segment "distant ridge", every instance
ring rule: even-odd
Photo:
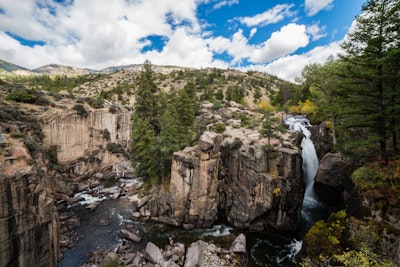
[[[9,62],[0,59],[0,70],[3,70],[7,72],[12,72],[18,70],[29,70],[25,68],[24,68]]]
[[[73,76],[78,75],[82,75],[96,73],[100,73],[97,71],[93,70],[84,68],[80,68],[55,64],[50,64],[32,70],[33,72],[42,74],[57,75],[65,75],[69,76],[69,75]]]

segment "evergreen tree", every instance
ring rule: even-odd
[[[138,86],[136,90],[136,98],[134,118],[135,117],[147,118],[155,131],[156,135],[159,131],[159,125],[158,121],[159,109],[159,103],[158,98],[159,90],[155,82],[155,75],[150,61],[146,60],[144,63],[141,71],[138,78]]]
[[[363,13],[356,18],[356,26],[354,32],[350,34],[347,41],[343,43],[342,47],[346,53],[341,57],[347,66],[346,73],[346,85],[342,87],[342,97],[340,102],[342,103],[343,122],[342,126],[346,127],[349,131],[357,129],[359,133],[364,133],[358,136],[358,144],[362,144],[366,148],[376,142],[379,142],[380,156],[386,163],[388,159],[387,150],[387,139],[388,123],[389,119],[399,120],[388,115],[388,109],[391,105],[392,97],[398,96],[398,85],[393,86],[390,77],[393,73],[392,67],[393,49],[398,50],[399,42],[399,37],[398,32],[400,25],[398,19],[400,6],[398,0],[369,0],[362,8]]]
[[[139,85],[136,91],[136,96],[135,111],[132,118],[132,135],[131,156],[131,160],[136,169],[136,174],[146,180],[157,177],[157,155],[158,151],[155,140],[160,130],[160,127],[158,115],[158,89],[154,81],[154,75],[151,64],[150,62],[146,60],[139,75]]]
[[[340,77],[341,65],[340,61],[335,61],[331,59],[323,65],[317,64],[312,64],[305,67],[301,77],[303,87],[307,87],[310,88],[313,100],[317,103],[319,116],[323,118],[329,118],[332,131],[332,141],[333,145],[337,145],[336,130],[336,122],[339,116],[338,97],[338,89],[340,86]]]
[[[138,177],[142,177],[146,181],[150,179],[158,178],[157,167],[157,149],[155,140],[155,132],[151,123],[148,118],[144,118],[135,116],[133,123],[132,130],[132,143],[130,157],[131,155],[131,160],[135,169],[135,173]]]
[[[175,107],[176,111],[179,116],[180,125],[187,127],[189,127],[193,125],[195,117],[195,108],[194,106],[195,104],[193,99],[191,99],[185,90],[180,90],[178,93],[175,103]]]

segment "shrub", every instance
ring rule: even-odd
[[[99,109],[104,107],[104,100],[99,98],[94,98],[96,99],[90,98],[86,98],[86,102],[92,107],[96,109]]]
[[[114,105],[113,105],[109,107],[109,112],[113,114],[116,114],[117,112],[117,107]]]
[[[106,127],[102,132],[103,136],[103,137],[106,141],[110,141],[111,140],[110,133]]]
[[[124,155],[128,155],[127,154],[124,147],[120,144],[114,143],[107,143],[107,147],[106,145],[107,150],[111,153],[120,153]]]
[[[219,100],[215,100],[212,107],[215,111],[216,110],[222,108],[223,106],[222,102]]]
[[[6,100],[19,102],[35,104],[40,105],[49,105],[51,102],[42,96],[44,95],[35,90],[28,90],[21,88],[18,89],[14,88],[8,94],[6,98]]]
[[[218,122],[213,126],[213,130],[218,133],[223,133],[226,129],[226,127],[224,123],[222,122]]]
[[[82,117],[87,117],[88,115],[88,113],[83,105],[79,104],[77,104],[73,107],[73,111],[74,110],[78,113],[76,114]]]
[[[229,149],[232,150],[239,149],[243,144],[243,143],[239,138],[235,138],[232,143],[229,144]]]

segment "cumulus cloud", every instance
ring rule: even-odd
[[[269,24],[276,23],[283,20],[285,18],[294,16],[295,12],[292,12],[291,9],[294,5],[292,4],[280,4],[275,6],[271,9],[267,10],[264,12],[251,17],[243,17],[237,18],[240,22],[250,27],[257,26],[265,26]]]
[[[238,4],[239,0],[161,0],[70,0],[61,2],[46,0],[26,0],[23,5],[14,0],[0,0],[0,58],[28,68],[35,68],[52,63],[97,69],[111,66],[142,63],[148,58],[153,64],[168,65],[177,65],[189,67],[216,67],[223,68],[239,66],[243,63],[249,63],[259,70],[274,74],[282,78],[294,81],[306,64],[323,61],[339,49],[337,43],[317,48],[300,55],[292,54],[314,41],[326,36],[326,28],[318,23],[307,25],[294,22],[295,8],[294,4],[281,4],[254,16],[233,18],[244,29],[237,28],[228,35],[218,35],[206,30],[206,21],[200,21],[197,14],[199,5],[206,3],[215,9]],[[306,9],[309,15],[330,7],[334,0],[306,1]],[[279,22],[286,24],[262,39],[262,27]],[[153,50],[147,50],[151,45],[151,36],[163,39],[163,45]],[[23,45],[20,38],[32,41],[31,45]],[[226,56],[225,61],[215,59]]]
[[[328,10],[332,8],[334,0],[305,0],[305,10],[308,16],[312,16],[316,14],[320,11],[326,9],[324,10]]]
[[[0,32],[5,33],[9,32],[31,41],[40,40],[46,42],[42,47],[36,46],[29,49],[19,44],[8,47],[3,38],[8,38],[3,34],[0,40],[3,50],[11,49],[20,53],[29,50],[37,57],[43,49],[49,53],[45,58],[52,57],[51,63],[63,62],[69,64],[94,68],[102,68],[115,62],[134,62],[141,53],[141,49],[147,44],[143,39],[150,35],[171,36],[176,29],[184,28],[193,35],[202,31],[196,16],[196,5],[195,0],[182,1],[178,0],[165,0],[161,1],[155,0],[137,1],[115,0],[75,0],[66,5],[51,1],[26,1],[23,6],[12,0],[5,0],[0,3],[1,13],[0,18]],[[19,58],[17,54],[7,53],[10,57],[5,58],[23,66],[34,67]],[[73,56],[65,61],[66,55]]]
[[[318,63],[323,64],[329,57],[337,55],[341,50],[340,46],[340,42],[334,42],[328,45],[316,47],[308,52],[298,55],[291,55],[280,58],[266,65],[253,66],[257,70],[272,74],[289,81],[295,82],[295,78],[300,76],[303,69],[307,65],[314,63]]]

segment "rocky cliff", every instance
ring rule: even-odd
[[[261,230],[268,227],[290,230],[296,229],[300,219],[300,213],[304,191],[301,166],[302,162],[301,155],[297,149],[291,148],[279,147],[271,151],[265,149],[266,140],[260,137],[257,131],[231,128],[229,126],[224,135],[206,131],[200,138],[197,146],[188,148],[174,154],[169,187],[161,190],[157,196],[152,199],[148,203],[152,216],[158,220],[175,225],[182,225],[188,227],[210,227],[219,219],[227,219],[229,223],[237,228],[250,228],[254,230]]]
[[[24,144],[20,141],[7,136],[8,142],[4,142],[0,143],[0,266],[56,266],[59,249],[59,223],[57,211],[54,205],[53,199],[46,189],[43,179],[34,164],[33,160]]]
[[[82,116],[73,111],[60,114],[46,114],[40,118],[44,136],[43,144],[47,147],[55,147],[57,154],[58,163],[68,167],[66,172],[80,175],[91,170],[95,171],[109,165],[113,166],[127,160],[126,153],[130,141],[131,121],[131,112],[125,109],[119,109],[115,112],[109,112],[108,108],[88,110],[87,116]]]

